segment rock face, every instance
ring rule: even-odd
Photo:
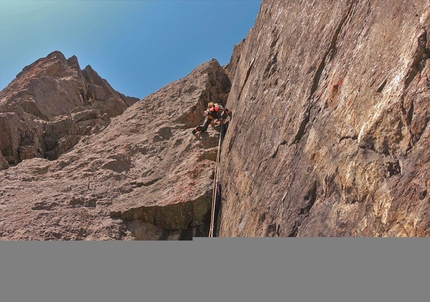
[[[192,135],[191,130],[202,122],[202,113],[209,101],[218,101],[230,90],[230,82],[223,69],[215,59],[198,67],[187,77],[174,82],[131,106],[121,115],[115,117],[103,131],[85,136],[71,150],[52,161],[40,158],[27,159],[18,164],[0,172],[0,238],[4,240],[79,240],[190,239],[194,236],[207,236],[211,201],[213,173],[219,134],[213,127],[201,137]],[[94,89],[96,98],[100,85],[96,83]]]
[[[99,131],[108,125],[111,118],[123,113],[126,108],[138,101],[138,99],[124,96],[116,91],[89,66],[81,71],[77,58],[73,56],[67,60],[61,52],[56,51],[26,67],[17,76],[0,94],[0,148],[4,158],[11,164],[16,164],[25,159],[38,157],[54,159],[75,145],[83,135],[87,135]]]
[[[229,73],[234,74],[228,105],[235,113],[222,147],[221,182],[224,189],[218,236],[430,236],[430,124],[430,6],[427,0],[399,1],[285,1],[263,0],[255,25],[233,55]]]
[[[89,67],[81,71],[75,57],[66,60],[58,51],[28,67],[1,93],[0,110],[0,192],[0,239],[75,240],[189,239],[195,236],[207,236],[213,179],[219,132],[211,127],[207,134],[195,138],[190,130],[202,122],[202,113],[207,102],[225,101],[234,114],[222,145],[220,166],[221,202],[215,233],[221,237],[256,236],[430,236],[430,60],[430,7],[427,0],[402,1],[287,1],[263,0],[255,25],[246,38],[234,48],[230,63],[224,69],[214,60],[201,65],[185,78],[174,82],[138,102],[116,92]]]

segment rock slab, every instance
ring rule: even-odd
[[[219,235],[227,237],[246,236],[430,236],[430,230],[430,139],[429,115],[430,101],[430,7],[427,0],[415,0],[406,2],[392,1],[285,1],[263,0],[255,25],[233,54],[229,72],[234,74],[228,104],[235,114],[222,147],[221,181],[223,188],[222,210],[220,216]]]

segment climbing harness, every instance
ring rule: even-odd
[[[215,170],[214,179],[212,198],[211,213],[211,217],[209,231],[209,237],[214,237],[215,212],[216,208],[216,202],[218,198],[219,180],[219,172],[221,144],[223,137],[223,127],[224,123],[222,122],[221,124],[219,141],[218,143],[218,147]]]

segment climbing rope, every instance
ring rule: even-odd
[[[223,133],[223,121],[221,124],[219,141],[218,146],[217,154],[215,171],[214,176],[214,180],[212,198],[211,213],[211,217],[209,231],[209,237],[214,237],[215,212],[216,208],[216,202],[218,197],[219,179],[219,172],[221,144]]]

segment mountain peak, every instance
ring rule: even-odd
[[[5,135],[0,142],[2,153],[10,164],[16,164],[25,159],[36,157],[56,158],[77,143],[82,135],[86,135],[107,126],[111,118],[121,114],[130,106],[139,100],[136,98],[126,97],[113,89],[106,81],[101,79],[93,69],[89,79],[80,69],[77,57],[73,56],[67,60],[61,52],[55,51],[27,66],[23,70],[5,89],[0,92],[0,112],[9,112],[8,117],[0,128]],[[57,129],[55,125],[57,120],[63,120],[66,124]],[[83,119],[92,122],[85,126],[79,126]],[[82,112],[77,120],[70,114]],[[64,140],[65,136],[71,139]],[[22,123],[16,122],[21,119]]]
[[[46,58],[57,58],[62,60],[66,60],[65,56],[64,55],[61,51],[56,50],[54,51],[49,54],[48,54]]]

